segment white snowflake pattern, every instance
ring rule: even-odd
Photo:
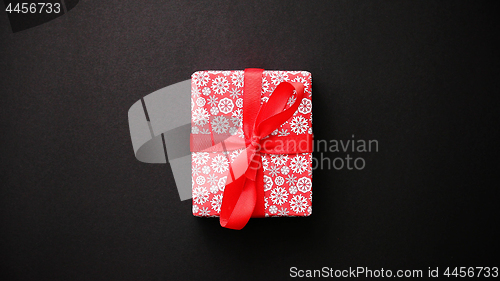
[[[220,134],[227,132],[227,131],[229,127],[229,122],[227,118],[223,116],[217,116],[213,118],[211,122],[212,126],[212,129],[215,133]]]
[[[191,133],[194,134],[199,134],[199,128],[195,126],[194,125],[191,129]]]
[[[198,166],[194,166],[192,169],[192,174],[195,175],[199,175],[200,173],[200,167]]]
[[[244,136],[244,132],[242,128],[242,127],[240,127],[237,134],[238,137],[242,138],[246,137]]]
[[[275,183],[278,187],[279,186],[283,185],[285,181],[283,177],[279,176],[275,178]]]
[[[288,74],[284,71],[272,71],[271,73],[270,71],[271,81],[274,85],[277,85],[281,83],[281,82],[288,81],[289,79]]]
[[[218,101],[218,98],[214,96],[210,96],[208,99],[208,103],[210,106],[214,106],[217,105]]]
[[[243,150],[244,149],[237,149],[239,150],[235,150],[231,152],[230,156],[231,162],[235,162],[234,161],[236,158],[237,157],[240,155]]]
[[[287,175],[288,174],[290,169],[289,168],[288,166],[284,166],[281,168],[281,172],[283,175]]]
[[[290,209],[296,213],[301,213],[305,211],[307,207],[307,199],[301,195],[295,195],[290,201]]]
[[[309,82],[303,77],[297,77],[291,81],[293,82],[297,82],[303,84],[304,88],[304,92],[309,93],[311,92],[309,88]]]
[[[196,183],[199,185],[203,185],[205,182],[205,177],[201,176],[198,176],[196,179]]]
[[[301,191],[310,189],[311,182],[310,177],[306,177],[308,170],[307,155],[284,155],[283,159],[278,155],[262,155],[262,163],[266,172],[264,180],[264,188],[270,196],[271,201],[265,196],[265,208],[267,212],[266,216],[283,216],[310,213],[310,206],[308,198],[311,192]],[[210,81],[210,75],[206,84],[198,87],[199,95],[192,100],[194,108],[206,106],[205,112],[207,120],[201,125],[195,124],[193,117],[193,126],[197,125],[197,133],[235,133],[241,137],[245,137],[241,127],[243,101],[241,88],[244,82],[243,71],[240,78],[233,72],[218,72],[220,76]],[[233,162],[242,150],[237,151],[228,151],[226,157],[221,153],[215,157],[209,157],[205,166],[199,165],[201,171],[199,175],[203,175],[205,179],[207,192],[209,196],[204,210],[199,205],[198,212],[203,216],[213,216],[216,212],[220,212],[220,203],[218,207],[215,196],[222,198],[219,187],[221,179],[213,174],[221,174],[228,170],[229,162]],[[282,137],[296,134],[313,133],[308,117],[299,114],[310,114],[312,110],[310,98],[303,98],[297,111],[292,118],[271,134]],[[273,90],[275,86],[284,81],[298,82],[304,84],[306,93],[310,86],[310,82],[301,77],[295,77],[300,72],[293,72],[274,71],[263,75],[261,91],[265,96],[260,100],[264,103],[268,101],[269,92]],[[296,94],[290,98],[288,105],[294,104],[296,98]],[[225,97],[229,102],[219,105]],[[205,99],[204,105],[201,99],[198,105],[198,98]],[[218,116],[218,114],[229,114],[224,116]],[[208,123],[212,130],[208,126],[202,127]],[[211,170],[205,174],[206,169]],[[214,116],[209,117],[211,112]],[[217,94],[226,96],[215,96]],[[211,209],[215,211],[210,214]],[[193,158],[193,165],[196,164]],[[198,178],[194,176],[193,180]],[[277,199],[282,197],[286,199]]]
[[[287,208],[282,207],[280,210],[279,209],[277,215],[280,216],[288,216],[288,212]]]
[[[209,153],[207,152],[193,152],[192,155],[192,161],[197,164],[199,165],[203,165],[204,164],[208,161],[209,157]]]
[[[209,174],[211,170],[209,166],[203,166],[202,171],[203,174]]]
[[[205,105],[206,101],[203,97],[199,97],[198,99],[197,97],[196,104],[200,107],[201,107]]]
[[[217,115],[219,112],[218,108],[217,107],[213,107],[210,109],[210,113],[213,115]]]
[[[219,190],[218,186],[216,185],[211,185],[210,188],[210,192],[214,194],[216,194]]]
[[[288,160],[288,155],[284,154],[273,154],[275,155],[271,155],[271,162],[276,165],[282,166],[286,164]]]
[[[224,191],[225,189],[226,182],[227,180],[227,176],[223,176],[225,177],[221,177],[218,182],[218,186],[220,191]]]
[[[269,90],[269,84],[268,80],[264,77],[262,79],[261,93],[263,94]]]
[[[293,174],[289,174],[291,175],[288,175],[286,181],[288,185],[293,186],[294,186],[297,180],[297,179]]]
[[[296,100],[296,96],[294,95],[292,96],[288,99],[287,104],[288,106],[292,106],[295,102]]]
[[[216,176],[212,174],[208,176],[207,179],[207,183],[209,183],[211,185],[215,185],[218,181],[218,176]]]
[[[236,105],[238,108],[242,108],[243,106],[243,100],[242,98],[238,98],[236,101]]]
[[[209,80],[209,76],[207,72],[198,71],[200,72],[195,72],[192,76],[192,78],[196,86],[199,87],[206,86]]]
[[[211,211],[206,207],[203,207],[199,210],[200,216],[204,216],[205,217],[209,216]]]
[[[197,214],[199,211],[199,206],[194,204],[193,205],[192,209],[193,213],[193,214]]]
[[[226,157],[222,155],[216,155],[212,160],[211,166],[214,171],[218,173],[222,173],[228,170],[228,161]]]
[[[231,117],[231,121],[233,125],[234,125],[236,130],[238,130],[241,126],[242,122],[239,118],[235,117]],[[231,134],[235,134],[237,133],[236,131],[233,133]]]
[[[312,108],[312,103],[310,99],[304,98],[303,98],[300,105],[299,104],[298,111],[303,114],[307,114],[311,112]]]
[[[200,96],[200,90],[195,86],[193,89],[192,87],[191,96],[192,94],[192,98],[196,98]]]
[[[312,164],[313,160],[312,153],[309,153],[309,163],[310,161],[311,165],[309,165],[307,169],[308,169],[308,175],[311,179],[312,178],[312,174],[313,170]]]
[[[220,210],[222,202],[222,194],[217,194],[219,195],[214,195],[214,196],[211,201],[211,206],[214,211],[218,213]]]
[[[264,175],[264,191],[268,191],[272,188],[273,184],[273,182],[272,178],[266,175]]]
[[[220,100],[218,104],[219,111],[225,114],[227,114],[231,112],[233,110],[234,106],[233,101],[230,99],[228,98],[224,98]]]
[[[238,109],[232,112],[233,119],[232,117],[232,123],[233,121],[234,126],[240,127],[242,125],[243,113],[242,109]]]
[[[297,117],[293,117],[292,121],[290,122],[290,126],[292,131],[298,134],[303,134],[308,129],[308,125],[307,121],[304,117],[300,116],[295,116]]]
[[[202,94],[205,96],[209,96],[211,92],[211,91],[209,87],[205,87],[204,89],[203,87]]]
[[[224,94],[228,89],[229,88],[229,84],[226,78],[222,77],[217,77],[213,80],[211,88],[214,92],[220,95]]]
[[[192,114],[192,119],[195,124],[199,126],[202,126],[208,123],[209,117],[209,115],[206,109],[202,108],[198,108],[194,110]]]
[[[270,198],[274,204],[282,205],[283,204],[287,202],[288,196],[289,195],[287,191],[283,188],[281,187],[277,187],[271,191]]]
[[[263,156],[262,159],[262,163],[263,169],[264,171],[268,170],[269,161],[268,161],[267,157]]]
[[[299,179],[297,183],[298,190],[304,193],[305,193],[311,190],[312,184],[311,179],[307,177],[303,177]]]
[[[232,84],[236,86],[237,87],[243,87],[244,81],[244,72],[242,71],[235,71],[231,76]]]
[[[229,132],[230,135],[236,135],[238,132],[238,127],[230,127]],[[233,116],[232,118],[234,118]]]
[[[200,132],[200,134],[211,134],[211,133],[208,128],[204,128],[206,129],[201,129]]]
[[[206,188],[204,187],[196,187],[193,191],[193,201],[198,204],[202,204],[206,202],[208,200],[209,196],[209,194]]]
[[[271,166],[269,169],[269,175],[273,176],[274,177],[279,173],[279,169],[275,166]]]
[[[287,129],[283,129],[278,131],[278,136],[282,137],[283,136],[288,136],[290,134]]]
[[[236,99],[241,95],[240,89],[239,91],[237,88],[234,88],[229,91],[230,95],[231,98]]]
[[[297,155],[291,160],[290,167],[293,171],[294,173],[298,173],[299,174],[305,171],[307,167],[307,161],[305,157],[303,156]]]

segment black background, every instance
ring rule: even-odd
[[[1,170],[1,274],[9,280],[142,280],[287,279],[290,267],[317,269],[327,266],[337,269],[360,266],[376,269],[424,269],[437,266],[498,266],[499,235],[498,135],[499,55],[496,43],[498,5],[477,1],[268,1],[257,3],[233,0],[220,2],[122,1],[82,1],[70,12],[47,23],[13,34],[5,11],[0,12]],[[243,69],[247,67],[311,71],[313,78],[314,133],[316,139],[378,139],[379,152],[355,155],[366,159],[365,170],[315,170],[314,175],[314,212],[310,218],[254,219],[241,231],[222,229],[216,219],[193,218],[190,201],[180,202],[169,165],[143,164],[134,158],[129,133],[127,111],[140,98],[160,88],[189,78],[192,71],[214,69]],[[328,156],[345,157],[345,152]]]

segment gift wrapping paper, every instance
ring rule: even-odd
[[[244,134],[242,130],[244,71],[200,71],[193,73],[191,81],[191,134],[229,133],[244,139]],[[308,216],[312,214],[312,153],[284,154],[266,154],[262,153],[262,163],[264,175],[264,189],[265,217],[284,216]],[[219,216],[229,165],[244,149],[239,149],[234,151],[214,152],[192,152],[192,185],[193,215],[201,217],[215,217]],[[298,82],[304,85],[304,96],[298,109],[293,116],[271,134],[283,137],[304,134],[312,134],[312,81],[311,74],[306,71],[264,71],[262,77],[261,104],[266,103],[276,86],[283,82]],[[290,96],[285,109],[295,102],[295,96]]]

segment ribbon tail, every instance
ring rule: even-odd
[[[252,216],[252,218],[264,218],[265,216],[265,211],[264,190],[264,176],[263,178],[264,173],[262,167],[257,170],[255,183],[256,197],[256,202],[254,210]],[[262,162],[260,153],[256,155],[258,163],[262,166]]]
[[[231,165],[235,179],[226,182],[222,203],[220,215],[220,222],[221,226],[232,229],[240,230],[245,226],[251,217],[265,217],[264,204],[264,199],[263,176],[261,155],[255,152],[254,148],[248,147],[237,157]],[[254,177],[248,175],[249,172],[255,175]]]
[[[252,181],[243,176],[243,177],[238,178],[230,184],[226,185],[224,193],[220,216],[220,223],[222,227],[238,230],[242,229],[246,225],[254,211],[256,203],[256,190],[255,181]]]

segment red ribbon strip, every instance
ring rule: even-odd
[[[300,83],[293,83],[283,82],[278,85],[266,103],[261,106],[262,69],[245,69],[244,77],[243,108],[243,129],[245,137],[245,142],[236,136],[191,135],[191,151],[226,151],[244,148],[243,152],[238,156],[230,166],[224,191],[220,215],[220,222],[221,226],[232,229],[242,229],[247,223],[251,217],[265,217],[263,171],[261,153],[276,154],[291,154],[312,152],[312,135],[307,135],[279,137],[269,135],[290,118],[297,110],[302,100],[304,93],[304,86]],[[284,109],[290,97],[296,92],[296,100],[288,109]]]

